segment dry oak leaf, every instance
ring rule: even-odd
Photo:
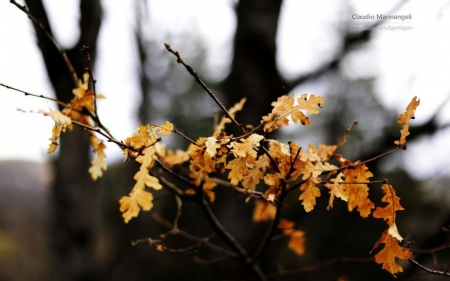
[[[353,166],[355,167],[344,170],[343,175],[344,173],[345,182],[343,185],[342,189],[345,190],[345,194],[348,198],[348,207],[349,213],[356,207],[361,216],[364,218],[368,217],[368,216],[375,207],[374,203],[368,198],[369,192],[369,188],[367,183],[369,183],[369,178],[374,175],[370,172],[365,164],[360,165],[358,160],[354,163],[344,158],[339,155],[334,156],[341,162],[342,166]]]
[[[288,121],[287,117],[290,116],[295,124],[299,122],[306,126],[310,124],[309,118],[303,114],[303,110],[310,114],[315,114],[319,113],[318,108],[322,108],[324,102],[324,98],[319,96],[311,95],[309,99],[307,98],[307,94],[302,94],[300,98],[297,99],[297,105],[294,105],[294,101],[295,99],[294,95],[287,97],[285,96],[279,97],[277,101],[272,103],[274,107],[272,111],[268,116],[264,116],[262,122],[264,125],[264,131],[269,132],[281,127],[288,125]]]
[[[123,216],[125,223],[128,223],[133,217],[137,217],[139,213],[141,208],[146,211],[152,210],[153,205],[152,200],[153,202],[153,195],[145,190],[139,189],[133,189],[129,196],[124,196],[119,200],[120,206],[120,210],[123,214]]]
[[[382,268],[394,275],[395,273],[404,271],[400,265],[396,263],[395,258],[398,258],[404,260],[409,259],[413,257],[412,253],[407,250],[399,245],[398,239],[390,235],[387,230],[383,232],[382,236],[375,244],[371,252],[381,244],[385,244],[383,248],[375,256],[375,263],[382,264]]]
[[[241,181],[245,178],[244,177],[248,175],[250,171],[249,168],[250,167],[254,168],[255,159],[251,157],[240,157],[230,161],[227,165],[226,168],[231,170],[227,178],[231,180],[230,182],[232,185],[236,185]]]
[[[203,190],[208,197],[211,203],[215,201],[215,194],[213,191],[214,187],[217,186],[217,183],[211,180],[207,179],[206,179],[203,185]]]
[[[227,146],[232,149],[230,150],[234,155],[236,157],[244,157],[249,156],[256,159],[257,153],[256,149],[257,150],[260,145],[260,141],[265,138],[264,137],[264,136],[257,134],[253,134],[248,137],[249,138],[241,139],[238,141],[234,141],[230,144]]]
[[[290,238],[288,244],[288,248],[295,252],[296,254],[300,256],[304,255],[305,251],[305,233],[304,231],[296,230],[290,234]]]
[[[329,210],[334,207],[333,206],[333,202],[335,197],[342,199],[342,200],[347,202],[348,200],[348,196],[347,196],[342,184],[344,180],[342,179],[343,175],[342,171],[334,178],[330,180],[333,183],[326,183],[325,185],[329,190],[330,188],[329,194],[330,192],[329,205],[327,206],[327,210]]]
[[[255,201],[255,206],[253,214],[252,219],[255,222],[259,222],[263,221],[272,220],[275,218],[276,212],[276,207],[272,205],[265,201],[263,201],[257,200],[259,201]]]
[[[47,154],[49,154],[53,153],[56,149],[58,145],[58,139],[61,133],[64,132],[68,126],[71,130],[72,122],[71,118],[65,115],[59,111],[57,110],[43,111],[45,110],[40,109],[39,112],[40,113],[44,114],[45,116],[49,116],[55,121],[55,125],[53,126],[51,139],[49,139],[51,142],[47,150]]]
[[[127,138],[124,142],[125,145],[131,147],[136,150],[141,150],[149,146],[155,145],[158,139],[158,134],[169,136],[173,129],[173,124],[167,121],[166,123],[160,126],[154,125],[141,125],[138,129],[137,127],[138,132],[133,134],[131,137]],[[126,158],[125,163],[131,155],[137,155],[140,153],[136,153],[132,150],[125,148],[124,150],[124,154]]]
[[[58,139],[62,131],[62,127],[56,124],[53,126],[52,133],[52,137],[49,139],[51,142],[47,150],[47,154],[49,154],[53,153],[56,149],[58,145]]]
[[[94,153],[97,153],[97,156],[93,159],[91,163],[91,167],[88,170],[93,180],[96,180],[103,175],[103,171],[107,171],[107,164],[104,159],[106,155],[104,151],[106,148],[106,146],[103,141],[99,140],[96,136],[91,135],[91,143],[94,149],[93,150]]]
[[[281,219],[279,223],[278,228],[282,230],[285,235],[289,235],[290,237],[288,244],[288,248],[295,252],[296,254],[300,256],[304,254],[305,250],[305,233],[304,231],[296,230],[294,228],[295,223],[286,219]]]
[[[385,194],[381,201],[389,204],[384,207],[377,207],[373,214],[373,218],[381,218],[385,220],[390,227],[389,230],[389,234],[396,238],[400,241],[404,240],[400,235],[395,224],[396,218],[396,211],[403,210],[405,209],[400,205],[400,198],[396,196],[395,191],[391,185],[387,184],[383,184],[382,187],[383,193]]]
[[[174,152],[171,150],[164,151],[163,153],[158,153],[158,155],[164,163],[170,167],[183,163],[189,160],[189,156],[187,152],[180,149],[178,149]],[[159,145],[157,142],[156,147],[163,147],[163,145]]]
[[[50,111],[45,111],[41,109],[40,108],[39,113],[45,114],[43,115],[48,116],[46,115],[50,116],[55,122],[55,123],[62,127],[69,126],[73,123],[72,122],[71,118],[65,115],[59,111],[50,109]]]
[[[208,137],[205,143],[206,148],[206,152],[212,159],[217,153],[217,149],[220,148],[221,145],[218,143],[217,144],[217,139],[214,137]]]
[[[156,190],[160,190],[162,186],[159,182],[158,178],[154,177],[149,174],[148,168],[151,168],[154,164],[156,148],[152,146],[143,150],[141,155],[135,159],[136,161],[141,164],[139,171],[134,176],[136,183],[129,195],[130,196],[123,196],[120,200],[120,211],[123,212],[123,218],[127,224],[131,218],[139,216],[140,208],[147,211],[150,210],[153,206],[152,202],[153,198],[152,194],[146,191],[145,186],[150,187]]]
[[[242,186],[246,188],[247,189],[254,190],[256,189],[256,185],[260,182],[260,180],[264,178],[264,174],[266,170],[269,165],[270,161],[267,155],[262,155],[260,156],[259,156],[254,165],[253,169],[248,169],[248,174],[243,177]]]
[[[300,190],[302,190],[303,191],[298,199],[303,201],[302,204],[303,205],[306,212],[309,212],[313,210],[316,203],[316,198],[321,196],[320,189],[315,186],[315,185],[320,182],[316,179],[314,178],[309,178],[301,185]]]
[[[190,177],[194,179],[194,184],[199,187],[203,179],[207,178],[209,174],[216,171],[216,163],[217,163],[216,159],[210,157],[204,148],[207,138],[201,137],[196,141],[197,145],[190,144],[188,148],[188,154],[191,159],[189,168],[190,170]]]
[[[394,143],[398,145],[402,145],[406,143],[406,137],[410,134],[409,129],[409,125],[408,121],[415,118],[414,114],[417,107],[420,103],[420,99],[418,101],[416,95],[411,101],[407,107],[406,110],[403,114],[398,115],[398,124],[403,126],[402,130],[400,130],[401,134],[400,140],[395,141]]]
[[[72,92],[76,98],[81,98],[85,96],[85,92],[88,90],[89,80],[89,73],[85,72],[83,75],[83,82],[80,78],[78,82],[78,87],[72,90]]]
[[[331,171],[336,169],[339,168],[326,162],[321,162],[319,161],[314,163],[312,162],[306,162],[306,166],[304,167],[303,174],[303,180],[304,180],[311,177],[314,178],[318,178],[323,172],[327,171]]]

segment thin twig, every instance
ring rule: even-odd
[[[247,132],[244,127],[235,120],[228,111],[222,103],[200,78],[197,72],[194,71],[192,67],[185,63],[182,59],[180,55],[177,51],[172,50],[170,45],[166,43],[164,44],[168,52],[172,53],[177,59],[177,63],[182,64],[190,74],[194,77],[196,81],[208,94],[224,112],[226,117],[232,121],[236,127],[240,129],[244,134],[247,133]]]
[[[68,69],[72,76],[73,81],[76,87],[78,86],[78,77],[75,70],[66,53],[66,52],[59,44],[53,36],[43,24],[38,19],[33,16],[25,5],[21,5],[14,0],[10,0],[10,2],[26,14],[46,35],[56,48],[57,50],[61,55]]]
[[[178,134],[183,137],[183,138],[187,140],[191,143],[199,147],[201,146],[199,145],[193,140],[178,130],[174,128],[173,127],[172,132]]]
[[[276,207],[276,211],[274,220],[272,222],[271,226],[267,232],[262,242],[252,257],[249,262],[251,264],[255,264],[262,256],[268,247],[278,227],[281,217],[281,212],[283,204],[283,202],[287,194],[286,189],[286,182],[282,181],[282,191],[278,199],[280,203]]]
[[[70,104],[68,104],[58,100],[58,99],[53,98],[42,95],[33,94],[16,88],[0,83],[0,86],[4,87],[8,89],[16,91],[22,93],[26,96],[31,96],[44,99],[55,102],[66,108],[70,107]]]
[[[219,221],[210,207],[204,196],[202,192],[199,192],[199,196],[200,198],[199,202],[207,217],[211,223],[215,231],[219,236],[223,238],[226,243],[235,251],[239,254],[240,258],[250,265],[255,273],[261,281],[267,280],[266,276],[263,273],[258,265],[254,263],[252,263],[250,258],[248,254],[244,248],[240,245],[233,235],[231,235]]]
[[[274,200],[267,197],[264,193],[257,191],[249,189],[243,188],[233,185],[229,182],[218,178],[213,178],[211,177],[208,179],[222,186],[228,187],[237,192],[254,198],[256,199],[265,201],[270,204],[276,206],[280,203],[278,199],[274,199]]]
[[[89,48],[88,46],[84,46],[83,45],[82,50],[85,54],[88,65],[87,70],[89,74],[90,79],[92,83],[92,88],[94,96],[94,115],[90,114],[92,119],[97,123],[99,127],[103,129],[106,133],[112,137],[113,137],[111,133],[102,123],[98,114],[97,101],[96,82],[97,82],[94,77],[91,59],[90,55]]]
[[[409,261],[422,269],[427,272],[432,274],[445,276],[450,277],[450,272],[447,271],[449,270],[444,271],[434,270],[427,267],[421,264],[412,258],[407,260],[409,260]]]
[[[209,238],[201,238],[193,235],[183,230],[179,229],[177,229],[177,234],[185,238],[194,242],[200,242],[208,248],[218,253],[228,256],[232,258],[238,258],[238,255],[235,253],[209,242]],[[153,218],[159,223],[168,229],[173,229],[174,227],[171,223],[163,218],[158,214],[152,210],[151,213]]]

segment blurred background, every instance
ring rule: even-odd
[[[311,143],[336,144],[353,120],[359,121],[339,153],[353,161],[367,159],[393,148],[399,133],[396,116],[404,111],[413,96],[421,99],[408,139],[408,148],[369,165],[375,180],[388,179],[394,185],[405,211],[398,213],[397,224],[405,239],[415,242],[416,259],[429,267],[445,271],[448,267],[450,252],[431,250],[449,243],[446,228],[450,226],[449,190],[450,86],[448,82],[450,59],[450,1],[306,1],[282,0],[164,1],[34,0],[25,2],[32,13],[45,24],[67,52],[80,77],[85,66],[85,58],[80,46],[89,45],[93,59],[97,91],[108,98],[99,102],[99,116],[115,137],[122,140],[131,135],[139,124],[158,124],[168,120],[192,139],[211,134],[216,105],[163,47],[168,42],[200,75],[205,82],[229,108],[243,97],[248,99],[243,111],[236,116],[240,123],[255,125],[271,111],[270,103],[282,95],[307,93],[324,96],[327,100],[320,114],[311,118],[311,127],[292,126],[271,137],[294,141],[304,147]],[[87,172],[91,155],[87,134],[80,130],[62,136],[60,147],[55,155],[45,155],[53,125],[51,119],[32,112],[57,106],[45,100],[28,97],[1,87],[0,97],[0,280],[242,280],[253,277],[238,261],[216,261],[217,255],[206,250],[187,254],[161,253],[146,245],[131,246],[131,240],[149,237],[156,238],[167,230],[145,212],[125,226],[119,211],[119,198],[129,193],[137,167],[132,162],[124,164],[120,149],[109,144],[106,152],[110,166],[104,178],[93,183]],[[383,222],[348,212],[345,204],[338,202],[332,211],[327,211],[328,198],[322,196],[313,212],[306,214],[298,200],[299,192],[292,192],[282,213],[306,233],[306,254],[300,257],[287,249],[285,239],[275,241],[261,261],[261,268],[274,280],[338,280],[341,276],[351,280],[394,280],[393,276],[381,270],[381,266],[365,259],[386,226]],[[60,56],[41,31],[35,28],[25,14],[7,1],[1,1],[0,9],[0,82],[32,93],[56,97],[65,102],[71,100],[73,84]],[[216,188],[218,200],[211,205],[221,221],[250,253],[256,250],[269,223],[251,223],[252,201],[248,204],[228,190]],[[212,229],[197,206],[185,204],[179,227],[201,238],[211,235]],[[155,210],[168,220],[175,215],[175,202],[168,191],[155,192]],[[399,280],[440,280],[404,262],[405,272],[397,275]],[[315,270],[307,268],[340,257],[361,257],[358,263],[337,263]],[[188,143],[176,136],[166,140],[170,148],[186,148]],[[377,20],[377,15],[411,15],[410,19]],[[371,186],[371,198],[379,202],[381,195],[379,185]],[[186,247],[188,241],[170,241],[174,247]],[[221,244],[217,237],[210,238]]]

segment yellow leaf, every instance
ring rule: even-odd
[[[129,196],[124,196],[119,200],[120,206],[120,210],[123,214],[123,218],[127,224],[133,217],[137,217],[139,213],[141,208],[146,211],[152,209],[153,205],[152,201],[154,196],[150,193],[142,189],[138,189],[134,188]]]
[[[78,88],[73,89],[72,91],[73,93],[76,98],[80,98],[84,97],[85,93],[88,89],[89,79],[89,73],[85,72],[83,75],[83,81],[81,80],[78,81]]]
[[[259,222],[263,221],[272,220],[275,218],[276,210],[275,206],[272,205],[267,202],[259,200],[255,202],[255,206],[252,218],[254,222]]]
[[[256,150],[260,145],[260,141],[265,137],[257,134],[253,134],[247,138],[232,142],[229,146],[227,147],[232,148],[231,151],[234,155],[236,157],[244,157],[249,156],[253,158],[256,158],[257,154]]]
[[[409,126],[408,121],[415,118],[414,113],[417,107],[420,103],[420,100],[417,100],[417,97],[414,97],[411,101],[407,107],[405,112],[402,114],[398,115],[398,124],[403,126],[402,130],[400,130],[401,134],[400,140],[395,141],[394,143],[398,145],[402,145],[406,143],[406,137],[410,134],[409,131]]]
[[[314,185],[320,182],[317,179],[313,178],[309,178],[301,185],[300,190],[302,190],[303,191],[299,198],[299,200],[303,200],[302,205],[303,205],[306,212],[309,212],[313,210],[316,203],[316,198],[321,196],[321,192],[320,194],[320,189]]]
[[[217,149],[220,148],[220,144],[217,143],[217,139],[214,137],[208,137],[206,143],[205,141],[206,151],[210,157],[214,157],[217,153]]]
[[[288,248],[295,252],[297,255],[302,256],[305,252],[305,235],[304,231],[295,230],[297,231],[293,231],[290,235],[290,238],[288,244]]]
[[[65,127],[63,126],[68,126],[72,124],[71,119],[72,118],[70,118],[59,111],[57,110],[51,110],[47,112],[41,109],[40,108],[39,112],[45,114],[43,115],[48,115],[60,126]]]
[[[368,197],[369,195],[369,188],[367,183],[369,182],[369,178],[373,176],[373,175],[368,169],[366,165],[359,165],[359,161],[354,163],[341,157],[340,155],[336,155],[336,158],[341,162],[342,166],[350,166],[355,165],[355,167],[350,169],[346,169],[343,173],[345,178],[345,183],[342,188],[348,198],[348,209],[350,212],[356,207],[361,216],[364,218],[368,217],[375,206]]]
[[[203,186],[203,190],[206,194],[210,200],[210,202],[214,202],[215,200],[215,193],[211,190],[213,190],[216,185],[217,187],[217,183],[211,180],[207,179],[204,183]]]
[[[52,137],[49,139],[51,142],[46,153],[49,154],[53,153],[56,149],[58,145],[58,139],[61,133],[62,129],[58,124],[55,124],[52,130]]]
[[[396,196],[395,191],[391,185],[387,184],[382,184],[382,188],[384,195],[381,201],[389,204],[383,208],[377,207],[373,214],[373,218],[381,218],[385,220],[389,226],[395,225],[396,211],[403,210],[405,209],[400,205],[400,198]]]
[[[92,145],[94,149],[93,151],[98,154],[97,155],[91,162],[91,166],[88,170],[93,180],[96,180],[103,175],[103,171],[107,171],[107,164],[104,159],[106,155],[104,151],[106,148],[106,146],[103,141],[99,140],[98,138],[93,135],[91,135],[91,145]]]
[[[339,173],[336,177],[330,180],[330,181],[334,183],[330,184],[330,183],[325,184],[326,187],[330,189],[330,193],[329,204],[326,210],[330,210],[333,206],[333,202],[335,197],[342,199],[342,200],[347,202],[348,201],[348,197],[343,187],[342,183],[344,180],[342,179],[343,173]]]
[[[395,273],[404,271],[400,265],[396,263],[395,259],[398,258],[404,260],[412,258],[412,253],[397,244],[399,243],[398,239],[390,235],[387,230],[383,232],[382,236],[376,243],[373,248],[371,252],[381,244],[384,244],[384,246],[375,256],[375,263],[382,264],[382,268],[394,275]]]
[[[263,117],[262,123],[264,123],[264,131],[269,132],[281,127],[288,125],[288,121],[287,117],[290,116],[295,124],[299,122],[306,126],[310,124],[309,118],[303,114],[303,110],[310,114],[315,114],[319,113],[318,108],[321,108],[324,102],[324,98],[319,96],[311,95],[309,99],[307,99],[307,94],[302,94],[302,96],[297,99],[297,105],[294,105],[294,95],[291,95],[289,98],[285,96],[280,97],[277,101],[272,103],[272,105],[274,108],[271,113],[267,116]]]
[[[239,157],[229,162],[226,167],[227,169],[231,169],[230,173],[229,173],[228,177],[231,181],[229,182],[233,185],[237,185],[240,181],[242,181],[245,176],[249,174],[249,169],[247,163],[248,161],[252,161],[253,158],[249,157]]]

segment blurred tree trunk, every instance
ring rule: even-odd
[[[54,280],[99,280],[101,267],[97,263],[95,250],[96,246],[96,232],[95,213],[99,192],[96,184],[91,180],[87,170],[90,164],[90,157],[89,134],[75,127],[72,132],[61,135],[59,155],[54,164],[55,178],[51,191],[51,211],[49,240],[52,252],[51,267],[54,271]],[[93,64],[96,56],[98,34],[100,29],[102,8],[99,0],[80,0],[80,38],[74,47],[67,50],[67,54],[80,78],[85,68],[85,55],[80,51],[83,45],[89,46]],[[35,25],[37,41],[45,63],[48,75],[58,99],[65,102],[69,102],[73,98],[72,89],[76,87],[62,57],[41,29]],[[27,5],[31,13],[44,24],[48,31],[52,31],[46,11],[41,0],[26,0]]]
[[[245,120],[246,124],[258,125],[262,116],[267,115],[271,110],[271,102],[275,101],[277,97],[286,94],[286,90],[284,87],[284,82],[278,71],[276,61],[276,38],[282,0],[242,0],[236,5],[237,27],[234,40],[234,54],[231,71],[224,84],[225,95],[228,107],[232,106],[243,97],[247,97],[247,102],[244,111],[240,113],[240,120]]]

